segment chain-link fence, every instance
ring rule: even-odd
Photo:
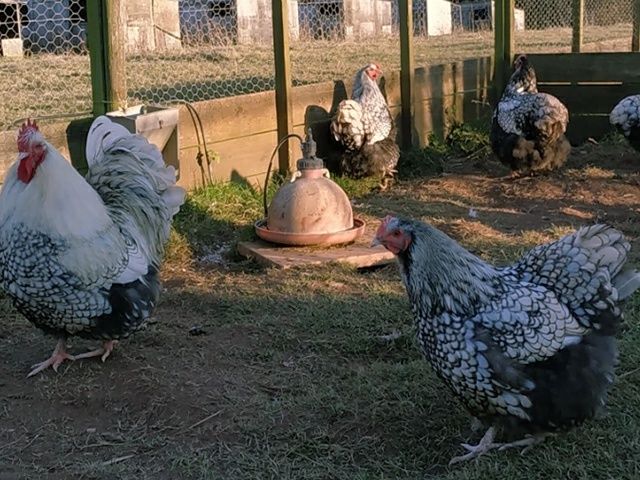
[[[139,0],[123,3],[125,20],[126,70],[129,102],[167,105],[205,100],[274,89],[274,64],[271,2],[264,0]],[[87,24],[86,0],[0,0],[0,94],[4,100],[0,104],[0,130],[5,130],[25,116],[45,117],[88,113],[91,108],[90,68],[86,42]],[[288,26],[291,40],[291,64],[294,85],[351,78],[360,67],[371,61],[381,64],[385,73],[400,69],[399,18],[399,0],[289,0]],[[477,1],[413,0],[414,61],[416,66],[432,65],[491,55],[493,51],[494,2],[486,0]],[[569,52],[572,44],[572,0],[516,0],[515,24],[516,50],[527,52]],[[610,0],[584,0],[583,51],[629,51],[631,42],[633,0],[617,0],[613,9]]]
[[[156,0],[140,19],[138,28],[128,27],[127,63],[126,69],[130,103],[146,103],[167,105],[182,102],[193,102],[269,90],[274,88],[274,59],[272,41],[271,12],[252,11],[243,0]],[[127,5],[129,11],[133,5]]]
[[[0,130],[10,129],[14,122],[27,116],[61,116],[91,111],[91,91],[89,58],[86,54],[86,33],[87,23],[85,0],[1,0],[0,5],[0,99]]]
[[[516,0],[516,26],[520,17],[523,28],[516,28],[516,50],[525,52],[550,53],[571,52],[574,25],[572,0]],[[582,41],[581,52],[630,51],[633,15],[633,0],[584,0],[583,7]]]

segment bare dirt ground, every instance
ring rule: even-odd
[[[105,364],[92,360],[71,363],[27,380],[28,366],[49,356],[55,341],[41,334],[0,299],[0,479],[276,479],[489,478],[638,478],[639,375],[634,373],[640,354],[634,347],[640,337],[639,327],[631,327],[623,344],[622,380],[612,395],[611,416],[543,446],[524,458],[515,453],[496,454],[476,464],[450,469],[445,465],[452,455],[461,453],[457,443],[474,438],[466,417],[432,373],[415,346],[409,308],[395,265],[367,273],[336,266],[285,271],[265,270],[236,257],[203,264],[184,254],[173,254],[164,269],[165,294],[149,328],[122,342]],[[390,212],[431,220],[480,256],[503,264],[534,244],[552,239],[582,224],[603,220],[625,231],[633,245],[633,260],[640,264],[640,155],[621,145],[576,147],[567,168],[548,177],[505,180],[503,168],[491,160],[463,161],[440,177],[400,181],[389,193],[368,195],[356,200],[358,211],[371,221]],[[72,351],[81,351],[94,345],[73,340]],[[381,336],[398,331],[399,339],[387,341]],[[629,316],[638,323],[638,307]],[[477,219],[469,216],[470,207],[477,212]]]

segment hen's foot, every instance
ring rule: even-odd
[[[460,456],[453,457],[449,463],[450,466],[460,462],[467,461],[478,457],[492,450],[501,446],[501,444],[494,443],[495,435],[495,427],[490,427],[486,432],[478,444],[479,445],[461,444],[462,447],[466,449],[469,452]]]
[[[552,433],[539,433],[541,434],[529,435],[524,438],[520,440],[508,443],[499,444],[498,450],[501,451],[511,448],[523,448],[520,454],[523,455],[525,454],[535,446],[543,442],[548,436],[552,436]]]
[[[74,361],[77,358],[67,353],[65,349],[65,339],[60,339],[57,344],[55,349],[51,357],[43,362],[33,365],[31,371],[26,377],[30,377],[50,367],[51,367],[57,372],[58,367],[66,360]]]
[[[117,340],[113,340],[104,342],[103,347],[75,356],[75,359],[82,359],[95,357],[100,356],[103,363],[107,359],[112,351],[115,346],[118,342]]]

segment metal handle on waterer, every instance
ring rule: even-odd
[[[286,140],[292,137],[296,138],[300,141],[303,157],[296,162],[297,169],[291,177],[290,182],[295,182],[301,175],[300,171],[307,170],[324,169],[324,161],[316,156],[317,146],[315,141],[314,141],[311,128],[308,128],[305,141],[298,134],[290,134],[283,138],[274,150],[271,157],[266,175],[263,193],[263,204],[265,219],[268,215],[267,191],[270,173],[272,166],[273,159],[276,153]],[[329,178],[328,171],[323,175]]]
[[[276,154],[284,143],[291,138],[297,138],[301,144],[304,144],[304,140],[299,135],[295,134],[288,134],[282,139],[278,143],[271,155],[266,174],[264,187],[263,190],[263,206],[265,218],[268,216],[268,210],[267,195],[268,185],[270,174],[272,168],[273,160]]]

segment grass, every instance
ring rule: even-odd
[[[262,216],[262,193],[242,184],[218,184],[193,192],[178,216],[163,272],[165,289],[155,317],[146,330],[121,343],[108,362],[78,362],[27,381],[23,378],[28,364],[49,354],[53,339],[41,336],[0,297],[0,427],[0,477],[59,479],[309,480],[340,479],[372,480],[401,479],[479,480],[488,478],[533,479],[632,479],[640,476],[640,429],[638,399],[640,395],[640,296],[627,305],[627,325],[621,337],[619,378],[612,392],[607,415],[575,431],[553,439],[522,457],[516,452],[494,453],[471,464],[448,468],[449,457],[461,453],[458,442],[479,440],[470,428],[468,416],[434,374],[417,349],[410,308],[395,265],[365,272],[337,265],[280,271],[262,268],[235,255],[233,244],[251,235],[251,223]],[[578,200],[584,192],[604,189],[617,199],[638,179],[635,154],[622,146],[592,146],[586,154],[576,153],[565,174],[508,184],[481,172],[489,157],[469,158],[485,145],[485,135],[462,126],[454,131],[461,144],[440,144],[405,155],[400,181],[388,192],[374,193],[374,183],[337,179],[354,201],[358,213],[372,224],[387,211],[430,220],[489,261],[505,264],[535,244],[557,238],[583,222],[562,212],[564,207],[594,212],[604,208],[608,220],[625,231],[633,243],[633,253],[639,249],[640,223],[629,212],[640,207],[637,197],[627,205],[607,201],[582,205]],[[480,213],[476,220],[466,216],[471,205]],[[93,345],[75,341],[73,352]],[[189,334],[196,325],[201,335]]]

